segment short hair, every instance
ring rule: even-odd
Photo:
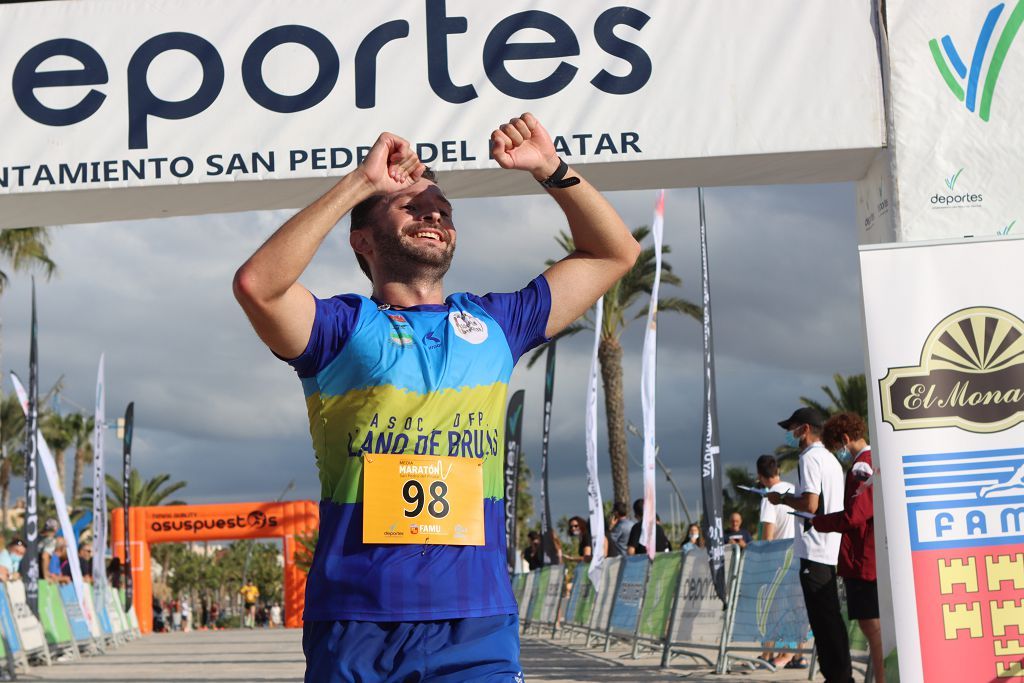
[[[854,441],[866,438],[867,434],[867,426],[862,417],[856,413],[850,412],[845,412],[833,416],[827,420],[823,428],[822,439],[824,446],[830,450],[834,450],[842,446],[842,435],[846,434]]]
[[[644,506],[644,498],[636,499],[633,505],[634,514],[638,519],[642,518],[643,514]]]
[[[540,539],[540,532],[535,530],[530,530],[527,535],[528,535],[528,539],[531,540]]]
[[[778,475],[778,464],[774,456],[767,454],[763,454],[757,459],[756,464],[757,473],[764,478],[769,479]]]
[[[620,517],[628,517],[628,506],[625,502],[619,501],[614,503],[613,508],[613,513]]]
[[[381,193],[370,196],[353,207],[350,213],[350,232],[371,225],[372,215],[388,195]],[[360,268],[372,283],[372,276],[365,258],[356,252],[355,256]],[[436,174],[431,168],[427,167],[420,177],[436,184]]]

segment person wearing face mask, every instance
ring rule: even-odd
[[[700,526],[694,523],[689,526],[686,540],[682,547],[684,554],[697,548],[705,548],[705,543],[701,533]]]
[[[848,638],[839,603],[836,567],[840,551],[841,533],[817,531],[809,519],[798,519],[793,553],[800,561],[799,575],[810,625],[814,634],[821,670],[827,683],[847,683],[853,680]],[[838,461],[820,442],[825,419],[818,410],[804,406],[778,424],[786,433],[787,444],[801,449],[798,468],[799,484],[796,494],[770,492],[766,496],[772,505],[786,504],[796,511],[815,515],[826,515],[843,511],[843,470]]]
[[[812,521],[814,529],[821,532],[842,532],[842,541],[839,555],[838,574],[843,577],[846,590],[847,609],[849,620],[856,619],[869,644],[876,683],[884,683],[884,671],[875,560],[873,505],[873,474],[871,449],[866,439],[867,427],[863,419],[855,413],[848,412],[832,416],[823,426],[822,443],[843,462],[853,461],[846,477],[843,511],[815,517]]]
[[[568,527],[570,535],[578,540],[577,555],[565,554],[565,559],[575,561],[590,562],[592,558],[592,544],[591,535],[589,529],[589,523],[577,515],[569,519]]]

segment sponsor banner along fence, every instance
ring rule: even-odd
[[[0,5],[0,116],[5,134],[0,142],[0,216],[5,227],[302,206],[325,189],[330,177],[353,170],[383,128],[407,137],[427,162],[438,167],[451,196],[478,196],[539,191],[529,176],[502,172],[489,159],[488,135],[495,126],[529,108],[552,132],[561,155],[607,189],[662,187],[667,179],[680,186],[851,180],[861,177],[884,138],[881,78],[869,0],[682,3],[675,0],[596,0],[582,4],[515,0],[495,6],[468,0],[402,0],[368,5],[347,0],[221,0],[81,0]],[[714,102],[715,107],[679,106],[681,102]]]
[[[861,257],[871,381],[877,395],[872,407],[874,436],[879,458],[876,477],[881,475],[901,682],[990,681],[1022,676],[1024,625],[1024,473],[1024,415],[1024,299],[1019,284],[1020,263],[1024,256],[1024,240],[1005,238],[882,248],[862,248]]]
[[[980,0],[971,3],[954,0],[887,0],[893,124],[892,142],[898,193],[900,241],[1005,234],[1021,230],[1018,221],[1024,220],[1024,165],[1020,164],[1019,132],[1024,126],[1024,63],[1024,1]]]
[[[543,596],[553,594],[539,586],[557,586],[554,596],[561,596],[565,583],[564,567],[552,566],[530,572],[524,580],[516,579],[513,586],[528,586],[532,576],[536,587],[532,597],[525,593],[521,601],[529,599],[531,619],[522,624],[538,633],[547,628],[569,632],[570,640],[582,633],[589,644],[609,647],[612,639],[633,644],[633,655],[652,649],[661,653],[665,666],[677,655],[686,655],[717,666],[722,672],[728,670],[730,660],[754,660],[754,655],[764,650],[763,642],[774,641],[773,650],[809,653],[813,644],[790,540],[751,543],[742,553],[735,545],[726,550],[727,589],[734,600],[726,607],[717,596],[707,555],[703,549],[658,554],[653,562],[642,556],[618,557],[609,559],[599,592],[587,579],[585,565],[576,565],[567,597],[559,601],[565,610],[543,610]],[[865,648],[862,638],[855,639],[861,649]]]

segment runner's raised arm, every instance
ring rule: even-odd
[[[324,195],[283,224],[237,271],[233,283],[234,293],[257,333],[272,351],[285,358],[297,357],[306,348],[315,313],[313,296],[298,281],[324,239],[342,217],[361,201],[373,195],[391,192],[413,185],[425,169],[407,141],[386,131],[380,135],[363,162],[355,171],[346,175]]]
[[[597,190],[571,168],[561,169],[562,164],[549,134],[532,113],[526,113],[493,131],[491,137],[492,155],[502,168],[529,171],[539,183],[551,178],[558,183],[545,185],[565,213],[576,250],[544,272],[551,291],[551,308],[546,331],[547,336],[553,336],[580,317],[601,296],[633,266],[640,251],[639,245],[615,210]]]

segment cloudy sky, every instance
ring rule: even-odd
[[[106,352],[108,417],[121,414],[129,401],[136,402],[135,462],[145,477],[164,472],[189,483],[180,495],[190,503],[273,500],[294,479],[290,498],[318,499],[318,488],[301,388],[292,371],[261,346],[232,297],[230,283],[235,269],[291,212],[266,212],[60,227],[50,250],[61,271],[54,280],[38,284],[41,378],[44,389],[63,376],[62,410],[91,410],[98,358]],[[853,184],[711,189],[706,192],[722,457],[725,463],[748,465],[782,441],[776,422],[791,414],[801,395],[824,398],[820,389],[834,374],[864,371]],[[459,249],[447,283],[448,291],[504,291],[520,287],[560,252],[553,238],[565,222],[551,198],[540,196],[455,201]],[[699,508],[698,458],[702,396],[700,323],[667,314],[660,319],[657,428],[662,458],[674,473],[692,510]],[[588,333],[559,344],[550,464],[553,515],[586,514],[583,408],[592,337]],[[666,241],[673,249],[668,259],[685,284],[664,293],[700,300],[700,274],[696,190],[671,190],[666,199]],[[348,249],[344,226],[332,233],[301,281],[320,297],[346,291],[368,293],[368,285]],[[26,373],[30,306],[29,277],[16,274],[1,301],[3,367]],[[525,451],[538,493],[543,364],[528,370],[523,362],[516,370],[511,389],[526,388]],[[636,322],[623,335],[628,417],[641,425],[639,387],[642,323]],[[618,192],[609,196],[630,227],[650,223],[655,192]],[[110,435],[106,457],[108,468],[120,468],[120,444]],[[659,474],[659,513],[669,517],[669,490]],[[641,493],[640,469],[634,466],[630,477],[634,496]],[[602,430],[600,468],[609,470]],[[640,441],[631,437],[631,452],[639,458]],[[603,494],[611,496],[610,478],[603,477]]]

